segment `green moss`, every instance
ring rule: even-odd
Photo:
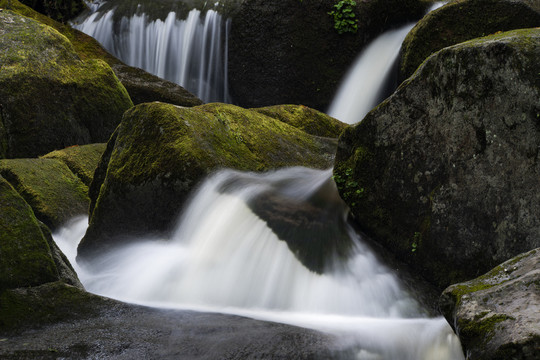
[[[253,109],[252,110],[284,122],[305,132],[312,135],[327,137],[337,138],[348,125],[323,113],[305,106],[299,105],[277,105],[266,107]]]
[[[32,208],[39,219],[52,228],[56,228],[76,215],[86,214],[89,205],[88,188],[69,169],[63,162],[53,159],[5,159],[0,161],[0,175],[7,179]]]
[[[0,177],[0,234],[0,295],[4,290],[18,287],[31,286],[57,280],[58,275],[56,267],[51,256],[50,249],[30,206],[26,203],[7,181]]]
[[[459,319],[457,326],[461,339],[471,339],[473,343],[467,341],[469,347],[484,348],[493,337],[498,324],[507,320],[516,320],[512,317],[507,315],[492,315],[488,312],[484,312],[476,315],[473,319],[469,320]]]
[[[57,150],[42,156],[42,158],[51,159],[56,159],[62,161],[86,186],[90,186],[94,175],[95,170],[106,148],[106,143],[99,143],[97,144],[93,144],[78,146],[74,146],[61,150]]]
[[[0,98],[4,98],[2,113],[4,127],[9,139],[6,157],[32,157],[71,145],[106,141],[119,122],[124,111],[133,105],[129,96],[108,65],[100,60],[81,61],[68,39],[53,29],[37,22],[4,10],[0,15],[0,20],[4,25],[4,34],[0,39],[0,62],[2,66],[0,73]]]
[[[519,2],[512,2],[493,0],[457,0],[445,6],[430,13],[415,26],[407,36],[403,44],[403,50],[400,67],[401,77],[408,78],[428,56],[443,48],[476,38],[482,37],[502,31],[540,26],[540,14],[524,4]]]

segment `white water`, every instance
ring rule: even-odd
[[[345,78],[332,102],[328,111],[329,115],[338,119],[345,123],[352,124],[360,122],[368,112],[378,104],[381,99],[381,93],[384,89],[385,84],[385,80],[389,75],[399,54],[402,43],[409,31],[416,25],[413,23],[396,30],[387,31],[374,40],[360,55]]]
[[[402,43],[409,32],[416,24],[410,23],[398,29],[387,31],[375,39],[358,57],[341,84],[328,110],[329,115],[349,124],[359,123],[365,116],[370,111],[384,99],[387,81],[391,76],[399,56]],[[444,5],[446,2],[437,2],[430,7],[428,13]]]
[[[144,13],[122,18],[116,25],[113,20],[114,10],[102,12],[98,10],[80,22],[71,25],[76,28],[93,37],[111,53],[130,66],[138,67],[160,77],[179,84],[206,102],[230,102],[228,89],[227,66],[227,45],[230,22],[226,20],[216,11],[209,9],[203,17],[199,10],[193,9],[185,20],[178,20],[176,12],[170,12],[165,20],[152,20]]]
[[[340,201],[328,171],[293,168],[272,173],[255,175],[225,170],[208,179],[194,197],[170,239],[139,239],[134,244],[120,248],[95,260],[83,268],[74,264],[80,278],[88,291],[125,301],[155,306],[231,313],[318,329],[340,334],[345,346],[359,346],[357,359],[463,359],[459,342],[444,318],[425,319],[418,304],[404,289],[396,277],[383,265],[348,225],[339,219],[346,214],[347,209]],[[330,257],[328,271],[321,275],[311,272],[298,261],[285,242],[280,240],[264,221],[255,215],[248,204],[267,194],[290,202],[315,204],[322,198],[337,212],[336,221],[329,221],[328,227],[344,226],[354,244],[347,260]],[[87,219],[80,219],[55,235],[55,240],[71,261],[75,264],[76,247],[85,230]]]

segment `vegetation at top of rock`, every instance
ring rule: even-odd
[[[75,216],[87,213],[89,203],[87,186],[83,184],[79,178],[75,176],[62,161],[54,159],[5,159],[0,161],[0,174],[13,186],[32,208],[37,218],[53,229],[57,228]]]
[[[106,141],[119,122],[124,111],[133,105],[129,96],[108,65],[100,60],[81,61],[70,42],[62,35],[52,28],[9,11],[2,11],[0,15],[2,26],[2,35],[0,39],[0,96],[2,108],[1,113],[5,148],[4,157],[32,157],[71,145]]]
[[[277,105],[268,107],[249,109],[284,122],[309,134],[319,136],[337,138],[348,125],[323,113],[305,106],[299,105]]]
[[[469,279],[522,252],[540,246],[540,220],[533,215],[540,212],[540,194],[529,190],[540,187],[538,162],[540,141],[538,121],[540,90],[538,59],[540,55],[540,29],[522,29],[474,40],[443,49],[430,57],[391,97],[369,113],[359,125],[345,129],[340,138],[334,171],[336,177],[354,182],[358,186],[340,187],[340,194],[348,204],[361,227],[440,288],[459,281]]]
[[[402,79],[409,77],[428,56],[442,48],[480,37],[486,36],[497,32],[523,28],[540,27],[540,12],[530,7],[525,2],[502,0],[456,0],[432,12],[419,21],[407,36],[402,45],[402,54],[400,60],[400,75]]]
[[[263,171],[281,167],[301,165],[318,168],[329,168],[332,164],[337,140],[310,135],[283,122],[254,111],[224,104],[209,104],[191,108],[184,108],[162,103],[145,103],[128,110],[112,141],[103,157],[109,161],[100,163],[95,180],[103,183],[91,185],[92,202],[90,225],[88,231],[79,248],[79,255],[106,244],[111,238],[126,235],[168,231],[189,194],[204,177],[215,170],[226,168],[254,171]]]
[[[95,170],[106,148],[106,143],[99,143],[97,144],[92,144],[70,147],[60,150],[56,150],[41,157],[45,159],[56,159],[62,161],[86,186],[90,186],[94,175]]]
[[[485,274],[475,279],[448,287],[443,293],[440,299],[440,307],[444,315],[460,337],[463,347],[471,360],[481,359],[500,360],[511,358],[534,359],[536,355],[535,351],[540,345],[540,330],[537,325],[540,321],[540,313],[536,310],[540,288],[540,274],[537,267],[540,262],[540,247],[518,256],[496,267]]]
[[[354,7],[357,3],[353,0],[342,0],[333,5],[333,10],[327,13],[332,16],[334,21],[334,27],[339,34],[348,33],[356,33],[358,29],[358,20],[354,11]]]

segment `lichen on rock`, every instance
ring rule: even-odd
[[[538,161],[540,145],[538,59],[540,55],[540,29],[522,29],[474,40],[443,49],[430,57],[392,96],[368,114],[358,126],[346,128],[340,138],[334,171],[340,192],[363,229],[441,288],[453,283],[469,279],[522,252],[540,246],[540,220],[534,214],[540,213],[540,194],[530,190],[540,188]]]
[[[540,322],[540,311],[538,311],[540,300],[540,273],[538,267],[540,260],[540,249],[536,249],[526,253],[522,254],[496,267],[487,273],[475,279],[448,287],[443,293],[440,299],[440,308],[450,324],[454,327],[461,340],[469,359],[476,360],[535,359],[537,355],[537,350],[540,346],[540,330],[537,326]]]

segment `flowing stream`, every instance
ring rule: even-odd
[[[128,302],[161,307],[230,313],[317,329],[342,335],[349,345],[358,347],[356,359],[463,359],[459,341],[443,318],[427,318],[424,311],[391,271],[382,263],[346,221],[347,207],[341,200],[330,176],[332,172],[301,168],[288,168],[262,174],[223,170],[208,178],[190,201],[170,238],[164,239],[140,239],[93,260],[81,267],[75,260],[77,244],[86,229],[87,218],[80,219],[53,236],[72,263],[88,291]],[[345,251],[335,251],[325,254],[325,263],[322,274],[308,270],[297,253],[290,250],[290,243],[306,241],[297,231],[299,221],[302,229],[308,232],[311,226],[317,227],[307,240],[315,243],[336,243],[335,234],[346,234]],[[293,210],[278,224],[256,215],[268,203]],[[315,204],[323,209],[307,220],[303,209],[312,209]],[[278,237],[275,233],[296,235]],[[310,250],[311,244],[302,245]]]
[[[141,68],[164,79],[177,83],[206,102],[230,102],[228,89],[227,66],[228,33],[230,28],[230,20],[226,20],[217,11],[210,9],[203,14],[199,9],[190,10],[185,19],[180,19],[176,11],[170,11],[164,19],[153,19],[144,12],[136,12],[129,16],[122,16],[119,20],[115,14],[116,8],[102,10],[94,6],[94,12],[73,23],[73,27],[95,38],[106,49],[128,65]]]
[[[347,221],[348,209],[339,196],[329,170],[323,171],[304,168],[288,168],[262,174],[223,170],[208,178],[195,193],[168,238],[141,238],[81,265],[76,262],[77,245],[86,230],[88,218],[76,219],[54,235],[55,240],[74,266],[87,291],[129,302],[159,307],[230,313],[311,328],[339,335],[344,347],[354,349],[354,359],[420,360],[464,360],[458,339],[443,317],[430,318],[415,299],[415,295],[401,283],[395,274],[383,264]],[[76,27],[99,40],[107,49],[130,65],[141,67],[157,75],[179,83],[206,101],[227,101],[226,55],[220,31],[229,27],[217,12],[209,10],[203,18],[199,10],[191,10],[185,20],[179,20],[173,11],[163,20],[151,20],[142,12],[114,23],[114,10],[95,12]],[[358,122],[380,99],[385,80],[397,56],[402,41],[413,24],[382,35],[364,51],[333,104],[329,114],[349,123]],[[306,261],[311,257],[323,258],[317,269]]]

